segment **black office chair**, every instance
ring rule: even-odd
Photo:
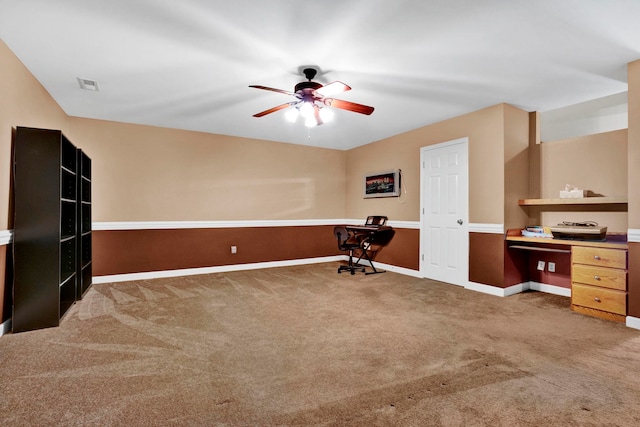
[[[385,271],[376,269],[373,261],[379,252],[391,241],[395,234],[395,230],[390,228],[388,229],[380,230],[361,241],[360,244],[361,253],[355,265],[358,265],[363,258],[367,260],[373,271],[365,272],[365,274],[371,274],[384,273]]]
[[[356,271],[365,271],[365,267],[353,263],[354,250],[360,248],[360,243],[353,234],[349,233],[344,226],[336,226],[334,229],[334,234],[338,242],[338,248],[342,251],[348,252],[349,257],[348,261],[348,265],[340,265],[338,269],[338,273],[345,271],[349,271],[353,276]]]

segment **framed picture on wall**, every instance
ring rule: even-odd
[[[364,192],[364,198],[396,197],[400,197],[400,169],[396,169],[387,171],[369,174],[365,175]]]

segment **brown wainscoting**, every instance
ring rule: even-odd
[[[529,251],[514,249],[509,249],[506,239],[504,242],[504,279],[503,283],[505,288],[511,286],[520,284],[529,281]]]
[[[340,254],[333,233],[333,226],[292,226],[290,227],[259,227],[184,229],[106,230],[93,232],[93,275],[96,276],[170,270],[277,261],[332,256]],[[237,246],[237,254],[231,254],[231,246]]]
[[[98,230],[93,232],[93,275],[97,276],[218,266],[326,257],[345,254],[338,250],[332,226],[291,226],[284,227],[218,228],[192,229],[124,230]],[[407,229],[396,229],[396,234],[391,243],[378,254],[377,261],[410,269],[418,269],[419,230]],[[237,254],[231,254],[231,245],[237,246]]]
[[[502,288],[506,287],[504,283],[504,262],[505,240],[503,234],[487,233],[477,233],[473,232],[469,234],[469,280],[473,282]]]
[[[504,282],[506,287],[512,286],[518,284],[531,281],[555,286],[570,289],[571,287],[571,257],[570,253],[558,253],[518,249],[509,249],[505,240],[505,275]],[[570,250],[570,246],[537,244],[538,247]],[[538,261],[545,261],[545,270],[541,271],[537,270]],[[555,263],[555,272],[548,272],[548,266],[549,261]]]
[[[528,280],[535,282],[551,285],[564,288],[571,289],[571,254],[567,253],[555,253],[535,251],[529,251],[529,255],[528,271],[529,275]],[[545,267],[544,271],[537,270],[538,261],[545,261]],[[548,272],[548,266],[549,262],[555,263],[555,272]],[[570,247],[562,247],[570,251]]]
[[[640,243],[636,242],[630,242],[628,245],[628,315],[636,318],[640,318]]]
[[[399,267],[415,270],[419,270],[419,250],[420,230],[416,229],[394,228],[396,232],[390,243],[377,254],[375,261]]]

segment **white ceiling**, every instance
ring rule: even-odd
[[[640,58],[640,0],[269,0],[163,0],[0,0],[0,36],[69,115],[333,148],[348,149],[502,102],[530,111],[544,111],[626,91],[626,65]],[[248,88],[251,83],[288,90],[304,79],[299,70],[304,65],[316,65],[322,70],[317,80],[324,84],[338,79],[350,85],[353,90],[335,97],[376,107],[371,117],[336,109],[335,121],[309,130],[302,123],[288,124],[282,111],[254,119],[253,114],[292,100],[288,95]],[[99,93],[79,89],[77,77],[98,81]]]

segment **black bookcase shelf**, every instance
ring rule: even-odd
[[[15,133],[14,146],[14,241],[13,245],[14,275],[12,329],[17,332],[56,326],[74,302],[82,296],[91,285],[91,195],[90,159],[70,142],[60,131],[52,130],[18,127]]]
[[[92,272],[91,219],[91,160],[82,150],[78,149],[77,152],[78,177],[77,182],[77,193],[78,197],[77,210],[77,235],[79,236],[77,256],[77,263],[76,270],[78,274],[78,280],[76,298],[81,299],[91,285]]]

